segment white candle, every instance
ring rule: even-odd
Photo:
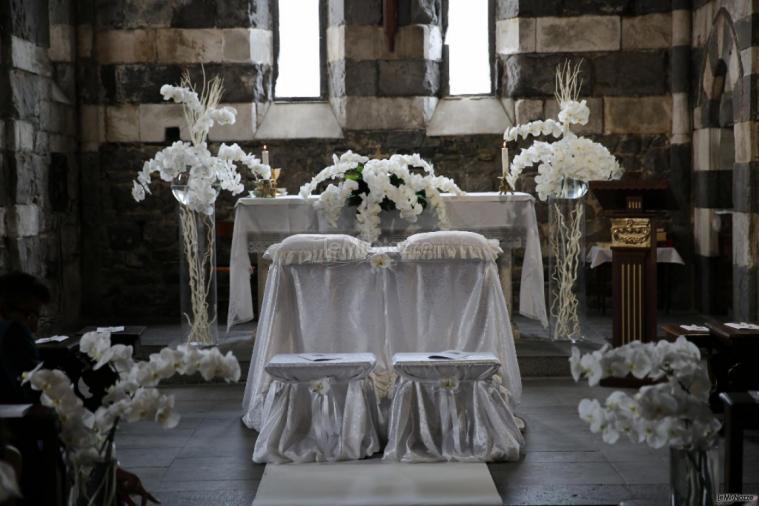
[[[501,153],[502,169],[503,177],[507,177],[509,166],[508,149],[506,146],[506,142],[504,141]]]
[[[262,163],[265,165],[269,165],[269,152],[266,145],[265,144],[262,153]]]

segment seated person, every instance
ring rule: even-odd
[[[20,272],[13,272],[0,276],[0,404],[39,404],[39,393],[32,390],[28,385],[22,386],[21,379],[23,372],[34,369],[40,360],[34,337],[42,307],[52,299],[48,288],[34,276]],[[56,449],[52,448],[55,435],[50,433],[54,425],[49,423],[52,412],[36,412],[31,424],[26,421],[11,434],[11,439],[22,451],[26,472],[22,469],[21,486],[25,496],[24,504],[52,504],[50,492],[39,486],[39,478],[29,471],[44,469],[44,463],[54,459]],[[47,367],[63,369],[75,385],[80,376],[88,383],[97,384],[96,397],[83,400],[90,409],[100,404],[101,397],[117,377],[112,371],[93,371],[90,360],[81,361],[81,356],[71,357],[62,364],[46,364]],[[143,505],[149,500],[159,502],[144,489],[139,479],[133,474],[118,467],[117,474],[119,504],[134,504],[129,495],[139,495]]]

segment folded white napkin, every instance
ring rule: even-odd
[[[68,339],[70,337],[68,336],[63,336],[55,335],[57,336],[53,336],[44,338],[40,338],[36,340],[36,344],[43,344],[51,342],[62,342]]]
[[[737,330],[759,330],[759,325],[745,322],[735,323],[725,323],[726,326],[733,328]]]
[[[125,326],[113,326],[109,327],[97,327],[96,332],[110,332],[108,333],[122,332],[125,330]]]
[[[680,325],[681,328],[687,331],[692,332],[707,332],[709,331],[708,327],[695,324],[691,324],[693,325]]]

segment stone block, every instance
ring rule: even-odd
[[[748,47],[759,45],[759,13],[756,13],[749,16],[739,19],[734,22],[735,33],[737,40],[739,50],[742,50]]]
[[[387,50],[382,27],[358,25],[347,25],[343,27],[344,33],[343,51],[345,59],[362,60],[387,60],[412,59],[441,60],[443,43],[442,34],[439,27],[435,25],[411,25],[400,27],[397,33],[395,51],[391,52]],[[339,49],[333,48],[333,60],[339,53]],[[337,43],[340,41],[339,36],[333,40]]]
[[[698,171],[693,173],[691,182],[692,190],[692,203],[693,207],[706,208],[728,209],[733,207],[732,190],[732,171],[720,170],[712,171]]]
[[[742,64],[744,75],[755,74],[759,74],[759,47],[750,47],[740,51],[740,57]]]
[[[329,26],[326,31],[327,43],[327,59],[329,63],[340,61],[345,59],[345,25],[341,25],[339,26]]]
[[[344,4],[343,19],[346,24],[357,25],[377,25],[381,22],[382,12],[382,0],[343,0]]]
[[[717,222],[714,209],[693,207],[693,219],[695,251],[697,255],[708,257],[718,256],[719,252],[718,243],[718,232],[715,227]]]
[[[83,151],[97,151],[100,144],[105,141],[105,106],[99,105],[87,105],[85,104],[80,107],[80,124],[79,133],[81,140]]]
[[[555,54],[546,55],[534,53],[510,55],[502,59],[501,85],[502,93],[507,96],[516,97],[553,96],[555,88],[555,68],[566,60],[565,55]],[[592,83],[591,78],[593,74],[589,59],[580,59],[580,68],[583,80],[580,90],[581,96],[588,96],[592,94]]]
[[[672,121],[673,119],[672,132],[673,135],[688,135],[691,131],[691,126],[690,115],[691,111],[689,101],[688,93],[674,93],[672,96]]]
[[[684,92],[688,92],[693,78],[691,71],[692,68],[699,68],[692,63],[692,52],[690,46],[678,46],[671,48],[669,56],[670,60],[670,90],[675,93]]]
[[[683,9],[672,10],[672,46],[690,46],[692,33],[692,14],[690,10]]]
[[[76,34],[76,44],[77,56],[82,59],[88,59],[93,57],[93,34],[92,25],[88,24],[81,24],[77,27]]]
[[[746,163],[759,160],[759,123],[752,121],[748,121],[735,124],[733,129],[735,142],[735,163]]]
[[[343,78],[345,95],[366,96],[376,96],[378,93],[378,81],[379,77],[378,62],[370,61],[360,61],[344,60],[344,74]],[[339,79],[339,75],[334,77]]]
[[[338,121],[344,122],[341,126],[345,129],[358,130],[411,130],[424,129],[427,123],[431,118],[437,103],[437,97],[346,97],[330,99]]]
[[[329,104],[316,102],[294,102],[292,103],[273,103],[269,108],[254,138],[267,140],[276,139],[321,139],[342,138],[342,131]],[[277,166],[282,165],[281,161],[277,161]]]
[[[604,133],[611,134],[623,133],[636,134],[648,134],[667,133],[671,132],[672,110],[672,103],[671,96],[655,96],[651,97],[604,97]]]
[[[49,11],[48,0],[7,0],[2,7],[2,17],[6,19],[1,19],[3,34],[7,33],[40,46],[49,46]]]
[[[99,63],[103,64],[126,63],[146,63],[155,62],[157,57],[156,46],[157,30],[110,30],[97,33],[95,45],[96,55]]]
[[[530,52],[534,52],[536,48],[536,22],[534,18],[513,18],[509,19],[496,21],[496,52],[499,54],[510,54]]]
[[[613,52],[590,57],[593,70],[592,74],[583,72],[583,78],[587,79],[591,74],[593,81],[593,95],[598,96],[662,95],[670,92],[667,76],[669,75],[668,56],[667,51],[633,50],[628,51]]]
[[[24,120],[37,120],[41,114],[41,101],[48,97],[49,82],[46,78],[17,69],[13,69],[8,72],[8,80],[10,87],[10,103],[12,115]]]
[[[491,134],[502,135],[503,131],[511,124],[499,100],[494,97],[458,97],[454,98],[446,98],[439,100],[433,116],[428,125],[426,133],[431,136],[476,135]]]
[[[161,63],[198,63],[219,62],[223,61],[223,40],[222,31],[217,29],[165,29],[157,31],[156,39],[157,53],[157,61]]]
[[[50,26],[50,47],[48,51],[49,60],[53,62],[72,62],[74,58],[74,40],[75,36],[73,26],[68,24],[56,24]]]
[[[272,34],[271,30],[238,28],[239,29],[227,29],[223,30],[223,58],[225,62],[271,64],[272,60]]]
[[[615,51],[620,49],[620,37],[621,25],[619,16],[584,16],[582,17],[546,17],[537,19],[536,30],[536,51],[541,52],[573,52],[596,51]]]
[[[412,0],[408,2],[401,2],[399,16],[399,23],[403,25],[408,24],[441,24],[443,15],[443,6],[441,0]],[[381,13],[381,7],[376,10]],[[404,9],[405,5],[408,8]]]
[[[106,140],[109,142],[137,142],[141,139],[139,129],[140,123],[139,106],[129,104],[128,105],[110,106],[106,107]]]
[[[106,1],[97,3],[96,16],[97,25],[107,29],[133,29],[149,27],[170,27],[174,9],[178,2],[149,1],[141,0],[122,0],[117,2]]]
[[[217,11],[216,16],[216,26],[221,27],[246,27],[264,29],[272,29],[272,22],[270,10],[270,2],[265,2],[254,0],[225,0],[225,1],[215,1]]]
[[[50,62],[48,56],[46,47],[39,46],[22,38],[10,36],[10,59],[12,67],[26,71],[31,73],[49,77],[51,74]]]
[[[145,142],[157,142],[162,143],[166,141],[166,128],[180,128],[180,137],[183,141],[189,139],[189,134],[186,127],[182,107],[180,104],[167,103],[163,104],[139,104],[139,129],[140,141]]]
[[[544,104],[543,100],[537,99],[517,99],[514,104],[515,115],[517,124],[523,124],[532,121],[545,118],[544,111]]]
[[[14,151],[34,151],[35,130],[34,127],[30,122],[19,120],[10,120],[8,127],[11,131],[10,144],[9,148]]]
[[[209,140],[214,141],[247,141],[253,139],[256,132],[257,121],[256,120],[256,108],[254,103],[230,103],[225,105],[230,106],[237,110],[236,122],[231,125],[215,125],[209,132]]]
[[[225,2],[218,2],[206,0],[186,0],[179,2],[172,2],[172,13],[170,26],[180,28],[211,28],[216,26],[217,18],[217,9],[215,4]]]
[[[692,27],[691,44],[694,46],[704,46],[712,27],[713,19],[715,12],[715,6],[713,2],[708,2],[692,11]]]
[[[593,134],[600,134],[604,132],[603,127],[604,110],[602,98],[584,97],[580,98],[586,100],[590,111],[589,122],[585,125],[574,125],[571,127],[572,131],[580,135]],[[545,118],[558,118],[559,105],[555,100],[546,100],[545,107]]]
[[[672,22],[671,15],[662,13],[641,16],[629,17],[622,17],[622,49],[646,49],[667,48],[671,46],[672,38]]]
[[[425,60],[404,60],[400,61],[379,61],[378,90],[380,96],[415,96],[436,95],[439,89],[440,81],[439,63]]]
[[[759,216],[755,213],[737,212],[733,212],[732,216],[733,236],[733,265],[743,267],[756,266],[756,245],[759,244]]]
[[[38,206],[34,204],[21,204],[14,206],[14,222],[12,227],[11,234],[16,237],[30,237],[39,235],[40,231],[40,210]]]
[[[750,212],[759,212],[759,162],[751,162],[747,164],[736,164],[732,173],[732,205],[727,207],[732,207],[735,211]]]

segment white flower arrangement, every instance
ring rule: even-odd
[[[581,83],[579,79],[579,64],[572,68],[568,62],[557,70],[557,85],[556,98],[560,106],[558,121],[551,119],[535,121],[507,129],[503,137],[506,142],[516,141],[521,138],[544,136],[558,139],[554,142],[536,141],[529,147],[520,151],[513,159],[506,178],[511,188],[515,189],[516,182],[526,168],[537,165],[536,190],[540,199],[545,201],[549,196],[560,196],[563,178],[571,178],[583,181],[617,179],[621,177],[623,170],[616,159],[605,146],[583,137],[579,137],[571,131],[571,125],[586,125],[589,119],[590,112],[585,100],[579,101],[579,91]]]
[[[315,204],[324,214],[330,224],[335,227],[343,208],[347,205],[357,206],[356,221],[361,238],[369,242],[375,242],[380,236],[380,214],[382,210],[397,209],[402,218],[410,222],[415,222],[426,206],[430,205],[436,212],[440,228],[449,228],[445,205],[440,196],[441,192],[448,192],[460,195],[464,193],[450,178],[435,175],[432,165],[416,154],[410,155],[395,154],[388,159],[373,159],[348,151],[339,156],[333,154],[333,164],[319,172],[312,180],[300,188],[300,196],[305,199],[322,183],[331,180],[339,180],[337,184],[331,183],[326,187]],[[421,169],[421,173],[412,169]]]
[[[105,457],[110,450],[116,430],[120,422],[135,422],[141,420],[153,420],[165,428],[174,428],[181,418],[174,410],[174,396],[161,394],[157,388],[159,382],[177,374],[186,375],[200,373],[204,380],[220,378],[228,382],[237,382],[240,376],[240,365],[230,351],[223,356],[217,348],[203,349],[181,345],[175,349],[165,348],[158,353],[151,354],[148,361],[135,361],[132,356],[132,346],[111,345],[109,332],[91,332],[84,335],[80,342],[80,350],[95,362],[93,369],[108,367],[118,374],[118,379],[108,390],[102,401],[102,405],[93,412],[84,407],[83,402],[76,394],[72,382],[63,371],[44,369],[40,366],[23,374],[23,383],[29,383],[32,389],[41,392],[40,402],[57,413],[61,423],[61,440],[66,447],[67,457],[77,471],[86,473],[91,466]],[[77,389],[87,396],[88,388],[81,379]]]
[[[186,124],[192,142],[178,141],[160,151],[150,160],[145,162],[132,187],[132,196],[138,203],[151,193],[149,187],[153,174],[158,173],[162,181],[175,182],[180,175],[187,175],[182,184],[187,186],[177,197],[180,202],[196,212],[210,214],[220,190],[226,190],[235,195],[245,190],[235,164],[241,164],[248,168],[254,176],[266,179],[270,178],[271,168],[252,155],[243,151],[237,144],[227,145],[222,143],[216,156],[212,155],[207,146],[208,131],[216,124],[221,125],[235,124],[236,110],[227,106],[219,106],[222,92],[222,82],[218,76],[204,84],[199,96],[191,82],[188,74],[184,74],[180,86],[163,85],[160,91],[163,98],[182,105]]]
[[[571,371],[575,381],[586,377],[590,386],[596,386],[602,378],[613,377],[624,378],[630,374],[639,379],[646,378],[660,382],[642,387],[633,396],[621,391],[612,392],[602,406],[598,400],[583,399],[578,406],[580,418],[589,424],[592,433],[601,433],[604,443],[613,444],[623,435],[633,442],[645,443],[654,448],[669,446],[691,450],[707,450],[716,443],[720,424],[711,412],[708,402],[711,383],[697,347],[682,336],[674,342],[663,340],[656,343],[642,343],[637,341],[612,349],[606,348],[584,355],[574,346],[570,360]]]

